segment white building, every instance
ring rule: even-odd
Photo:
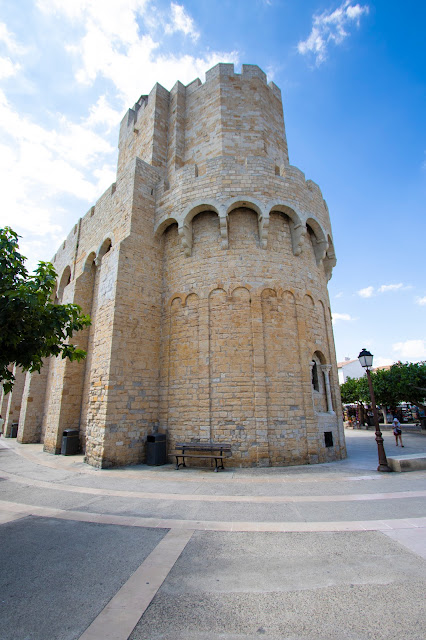
[[[342,384],[347,381],[348,378],[357,379],[362,377],[365,375],[365,371],[361,365],[358,359],[351,360],[350,358],[345,358],[344,362],[337,363],[338,371],[338,376],[339,384]]]

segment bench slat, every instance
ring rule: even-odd
[[[217,455],[199,454],[176,453],[174,454],[176,457],[191,458],[198,458],[217,459],[224,459],[228,456],[221,455]]]

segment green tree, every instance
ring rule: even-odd
[[[399,402],[404,401],[409,402],[426,410],[426,361],[416,363],[405,363],[399,362],[393,365],[389,371],[390,375],[391,383]]]
[[[29,275],[24,265],[25,259],[19,252],[18,235],[9,226],[0,230],[0,381],[6,393],[13,389],[14,377],[11,370],[14,364],[26,371],[40,371],[43,358],[60,355],[71,360],[82,360],[86,355],[85,351],[68,342],[74,333],[90,325],[90,316],[82,315],[80,306],[72,304],[55,304],[51,302],[56,282],[56,273],[52,264],[48,262],[40,262],[33,275]]]
[[[343,404],[352,404],[356,403],[360,401],[359,381],[360,380],[348,377],[345,383],[340,385],[341,397]]]

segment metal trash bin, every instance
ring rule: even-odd
[[[78,429],[65,429],[62,438],[61,455],[74,455],[78,453],[80,448],[79,431]]]
[[[156,433],[147,436],[146,451],[146,464],[150,466],[158,466],[166,464],[167,462],[166,434]]]
[[[12,423],[11,428],[10,436],[9,437],[13,438],[17,438],[18,428],[19,423]]]

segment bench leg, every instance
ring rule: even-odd
[[[176,465],[175,469],[178,470],[180,466],[185,467],[186,467],[185,461],[183,455],[176,455]],[[182,462],[180,464],[179,462],[179,458],[182,458]]]
[[[214,472],[218,472],[219,468],[222,469],[224,469],[223,461],[224,460],[215,458],[215,467]],[[218,460],[220,461],[218,465]]]

